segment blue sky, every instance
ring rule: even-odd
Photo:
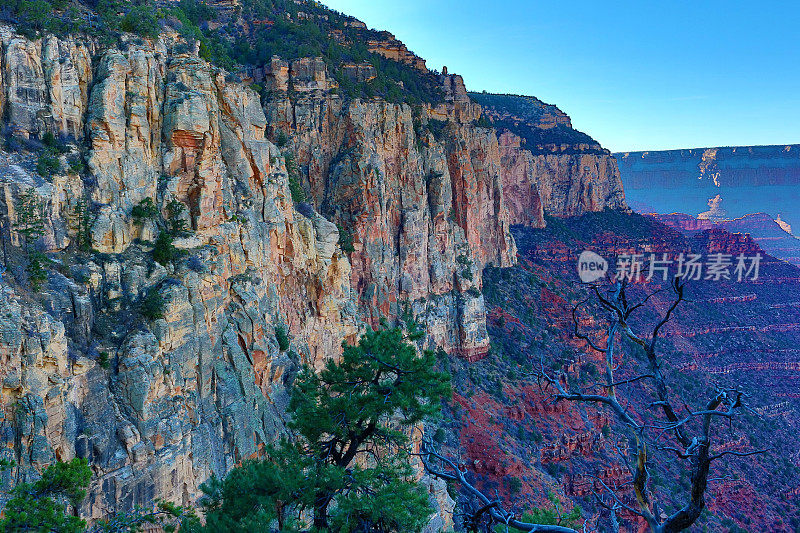
[[[568,112],[576,128],[587,132],[612,151],[647,150],[715,146],[800,143],[800,2],[679,1],[653,2],[482,0],[323,0],[326,5],[365,21],[370,27],[389,30],[437,70],[446,65],[450,72],[462,74],[469,89],[533,95]]]

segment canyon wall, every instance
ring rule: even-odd
[[[500,134],[500,141],[505,170],[503,184],[516,202],[509,202],[511,223],[543,228],[543,213],[560,217],[576,216],[609,208],[628,209],[616,159],[589,136],[573,128],[570,117],[555,106],[541,101],[533,97],[484,93],[469,93],[470,97],[481,105],[485,115]]]
[[[302,363],[317,367],[341,352],[341,345],[384,317],[394,322],[407,305],[428,333],[422,343],[474,361],[489,351],[481,275],[485,265],[510,266],[517,260],[510,224],[544,225],[543,208],[560,217],[624,204],[606,193],[617,188],[612,168],[558,154],[541,160],[489,128],[476,125],[481,109],[469,100],[460,77],[443,74],[446,102],[435,108],[340,97],[320,61],[309,58],[288,63],[274,58],[268,70],[272,92],[264,101],[238,78],[206,63],[167,30],[157,42],[128,37],[119,48],[102,49],[90,39],[49,37],[34,42],[0,26],[0,107],[7,132],[34,145],[49,133],[68,140],[69,153],[58,156],[62,171],[43,177],[34,172],[35,156],[28,150],[0,153],[0,202],[12,245],[20,245],[18,204],[30,192],[43,203],[45,215],[43,246],[57,263],[37,295],[15,283],[3,283],[0,316],[1,456],[18,462],[8,479],[30,479],[55,459],[88,458],[95,474],[83,514],[93,519],[162,498],[185,504],[197,497],[199,484],[212,474],[223,475],[242,459],[255,456],[283,430],[287,383]],[[149,198],[166,218],[176,203],[187,232],[173,243],[184,255],[164,267],[150,256],[158,231],[155,221],[133,217],[132,210]],[[88,203],[89,253],[76,249],[78,208]],[[154,293],[167,304],[163,316],[145,316],[139,311]],[[289,180],[297,178],[309,201],[295,203]],[[86,170],[66,163],[77,158],[86,161]],[[289,333],[290,347],[279,344],[282,330]],[[352,249],[343,249],[343,236],[352,238]],[[6,278],[25,279],[14,268]]]
[[[130,42],[125,50],[108,50],[95,57],[96,69],[82,69],[70,80],[61,75],[60,94],[74,94],[78,112],[71,115],[57,98],[40,43],[29,43],[6,29],[2,35],[4,103],[11,128],[31,138],[49,130],[85,139],[89,175],[59,174],[48,181],[27,170],[23,154],[5,154],[2,170],[3,208],[13,224],[19,195],[32,190],[45,203],[47,247],[63,261],[64,268],[51,271],[39,303],[31,302],[31,295],[3,285],[2,453],[19,464],[15,477],[25,480],[56,458],[87,457],[96,473],[84,514],[96,518],[161,497],[188,504],[198,493],[198,486],[213,473],[222,475],[244,458],[255,456],[282,431],[285,404],[284,373],[302,363],[317,365],[339,352],[342,340],[353,340],[362,326],[351,294],[349,261],[338,246],[337,226],[310,209],[301,214],[292,203],[285,164],[277,148],[263,137],[267,121],[257,95],[193,55],[172,53],[165,43]],[[135,223],[130,209],[147,197],[163,210],[170,201],[182,202],[189,235],[174,241],[186,257],[165,267],[149,259],[154,222]],[[93,255],[77,257],[66,248],[73,235],[68,214],[85,197],[94,205],[90,232]],[[153,290],[167,302],[163,318],[145,319],[135,310]],[[89,49],[77,41],[58,41],[57,65],[80,64],[84,55],[71,56],[69,51]],[[280,349],[275,328],[287,328],[293,342],[290,350]],[[77,100],[82,85],[88,87],[87,96]]]

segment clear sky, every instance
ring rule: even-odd
[[[326,5],[365,21],[372,28],[389,30],[436,69],[446,65],[451,73],[462,74],[469,90],[533,95],[566,111],[572,118],[574,127],[590,134],[612,151],[647,150],[715,146],[800,143],[800,1],[618,1],[554,0],[322,0]]]

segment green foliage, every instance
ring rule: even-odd
[[[79,250],[83,251],[87,251],[91,249],[91,212],[88,205],[88,201],[84,198],[80,198],[75,205],[70,222],[72,231],[75,231],[75,241]]]
[[[172,237],[169,232],[161,231],[158,236],[154,244],[153,255],[153,259],[162,265],[166,266],[180,256],[180,251],[174,246]]]
[[[288,179],[291,197],[294,203],[298,203],[305,202],[307,198],[304,190],[300,182],[300,169],[296,162],[293,154],[289,153],[284,153],[284,159],[286,168],[288,175]]]
[[[285,147],[289,140],[288,136],[284,130],[278,129],[275,140],[275,144],[280,148]]]
[[[576,505],[569,513],[564,514],[560,508],[560,504],[557,498],[552,492],[548,492],[548,500],[550,500],[552,506],[547,508],[534,508],[532,511],[523,513],[519,521],[544,525],[558,525],[579,530],[582,526],[581,518],[582,516],[582,511],[581,507]],[[497,533],[506,533],[506,526],[502,525],[496,525],[493,530]]]
[[[166,303],[157,286],[149,289],[147,293],[140,303],[139,311],[146,318],[150,320],[154,320],[159,318],[163,318],[166,307]]]
[[[38,292],[41,288],[42,284],[47,281],[47,271],[44,267],[50,262],[46,255],[40,251],[36,250],[31,250],[28,255],[28,262],[26,266],[26,271],[28,275],[28,280],[34,292]]]
[[[492,121],[488,119],[488,118],[485,114],[481,114],[481,116],[475,121],[475,125],[479,127],[486,128],[491,128],[494,126],[493,125]]]
[[[43,144],[48,148],[56,150],[59,146],[59,143],[55,136],[50,130],[44,133],[41,139]]]
[[[132,208],[131,213],[135,223],[140,224],[147,220],[155,219],[159,213],[153,199],[148,197],[142,200]]]
[[[204,2],[199,0],[180,0],[178,7],[185,15],[187,19],[196,25],[204,21],[210,21],[216,19],[217,13],[215,9]]]
[[[166,222],[169,230],[173,235],[178,235],[187,231],[188,229],[186,221],[182,216],[186,209],[186,207],[183,203],[176,199],[172,199],[166,206],[168,215]]]
[[[51,14],[54,6],[51,3],[44,0],[9,0],[7,6],[17,18],[20,31],[29,36],[33,36],[39,31],[47,29],[49,30],[55,28],[55,22]]]
[[[46,150],[39,153],[36,169],[37,173],[44,178],[48,178],[59,172],[61,167],[59,159],[51,150]]]
[[[434,138],[438,141],[442,140],[449,125],[448,121],[444,120],[430,119],[427,123],[427,129],[433,134]]]
[[[70,172],[74,173],[79,175],[85,172],[86,166],[81,156],[79,154],[68,159],[69,168]]]
[[[285,327],[281,325],[277,325],[275,328],[275,336],[279,346],[279,349],[283,352],[289,349],[290,345],[290,340],[287,332]]]
[[[85,459],[76,458],[69,462],[58,462],[46,468],[39,480],[33,483],[19,483],[11,492],[11,497],[6,504],[0,524],[0,531],[56,531],[65,533],[80,532],[84,530],[86,524],[82,519],[67,514],[67,506],[77,507],[84,498],[91,476],[91,472]]]
[[[143,4],[131,7],[127,14],[122,19],[119,25],[121,30],[127,32],[136,34],[140,36],[153,39],[157,38],[160,30],[156,16],[156,11],[152,5]]]
[[[223,480],[213,478],[202,487],[207,496],[204,502],[206,525],[195,530],[240,532],[271,529],[275,520],[280,531],[296,531],[309,525],[298,522],[306,512],[312,517],[316,531],[419,531],[431,513],[426,492],[414,482],[410,465],[408,428],[439,412],[442,398],[450,394],[449,376],[433,371],[436,355],[428,350],[419,356],[399,329],[385,329],[363,335],[357,346],[345,346],[339,362],[330,361],[319,374],[308,368],[303,369],[295,381],[288,410],[292,417],[289,427],[299,436],[296,442],[285,440],[267,449],[268,460],[246,462]]]
[[[105,369],[109,369],[110,365],[108,352],[104,351],[99,353],[98,359],[98,363],[101,368]]]
[[[45,254],[35,248],[36,241],[44,235],[44,206],[34,188],[28,188],[18,199],[15,207],[16,213],[16,221],[13,226],[17,233],[21,235],[23,239],[24,248],[27,258],[26,269],[31,286],[34,291],[38,291],[42,283],[47,280],[47,273],[45,267],[49,262]]]
[[[355,250],[353,240],[353,233],[349,230],[343,227],[341,224],[337,223],[337,228],[339,232],[339,243],[342,251],[348,254],[353,253]]]
[[[158,526],[166,533],[174,533],[178,531],[190,530],[199,523],[196,513],[192,508],[179,506],[170,502],[159,500],[156,504],[155,510],[147,510],[137,506],[132,511],[120,511],[107,520],[101,520],[96,523],[93,532],[117,533],[126,532],[132,533],[147,530],[146,526]]]
[[[23,238],[26,249],[29,249],[32,244],[38,239],[44,235],[44,205],[34,188],[28,188],[25,192],[20,195],[15,207],[16,213],[16,221],[14,224],[14,228]]]
[[[404,302],[402,310],[399,317],[400,321],[404,324],[407,334],[408,339],[414,341],[418,340],[424,337],[425,332],[424,328],[420,325],[415,316],[411,307],[408,302]]]

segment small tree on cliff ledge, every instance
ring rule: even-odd
[[[246,531],[267,530],[277,524],[279,531],[307,529],[304,519],[310,514],[315,531],[419,531],[431,514],[427,493],[412,480],[408,428],[439,412],[442,398],[450,394],[449,376],[435,371],[436,355],[428,350],[419,355],[398,328],[365,333],[357,346],[346,345],[339,362],[330,361],[320,373],[305,368],[295,382],[288,411],[293,416],[289,426],[298,437],[268,448],[268,459],[247,462],[221,481],[213,478],[205,487],[206,531]]]

